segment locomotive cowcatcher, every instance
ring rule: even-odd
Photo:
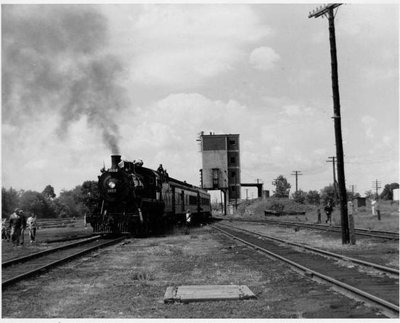
[[[206,222],[211,216],[210,195],[206,190],[169,177],[167,173],[161,169],[156,171],[142,166],[143,162],[133,162],[122,160],[120,155],[111,155],[111,168],[107,169],[103,168],[98,178],[99,200],[97,209],[86,218],[93,228],[94,232],[103,233],[130,233],[140,236],[145,236],[152,232],[159,232],[165,229],[166,225],[184,221],[186,212],[190,209],[193,223]]]

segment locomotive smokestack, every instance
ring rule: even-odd
[[[112,169],[116,169],[118,168],[118,164],[121,160],[121,155],[111,155],[111,167]]]

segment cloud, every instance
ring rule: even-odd
[[[261,47],[254,49],[251,53],[249,59],[249,61],[253,68],[265,71],[270,70],[274,67],[276,62],[280,59],[280,57],[272,48],[268,47]]]
[[[121,128],[121,135],[125,138],[132,138],[121,147],[128,159],[134,159],[141,158],[148,167],[157,167],[160,162],[167,168],[171,176],[182,179],[194,184],[198,184],[198,171],[201,167],[200,147],[196,141],[201,131],[207,132],[240,134],[242,168],[247,169],[252,176],[275,176],[290,169],[311,170],[325,160],[328,155],[327,151],[334,147],[330,131],[325,130],[330,123],[330,119],[321,120],[321,113],[310,114],[304,111],[312,110],[312,107],[292,103],[301,113],[290,118],[281,119],[279,111],[275,112],[266,109],[255,113],[247,105],[235,100],[214,100],[198,93],[174,93],[150,105],[141,107],[139,114],[127,110],[121,117],[127,124]],[[304,127],[305,124],[312,124],[312,127]],[[285,99],[276,99],[280,102],[285,102]]]
[[[282,107],[283,111],[280,113],[285,114],[290,117],[299,115],[301,114],[301,110],[299,106],[297,105],[287,105]]]
[[[366,81],[371,84],[380,84],[385,81],[395,82],[398,76],[398,71],[391,66],[383,66],[379,67],[375,66],[376,67],[370,66],[366,66],[360,70],[361,74],[361,75],[364,81]]]
[[[386,135],[385,134],[382,138],[382,141],[384,145],[389,147],[393,147],[393,146],[395,142],[394,138],[390,136]]]
[[[377,124],[377,120],[371,116],[367,115],[366,115],[361,118],[361,121],[364,126],[365,132],[367,138],[372,139],[375,137],[374,130]]]
[[[335,26],[338,34],[347,34],[353,37],[361,36],[369,38],[379,37],[381,38],[392,34],[393,27],[392,22],[398,20],[398,8],[396,4],[364,5],[366,4],[349,4],[339,8],[340,11],[336,18],[337,22]],[[396,20],[392,19],[396,15]]]
[[[45,159],[39,159],[35,160],[30,160],[25,166],[25,168],[29,171],[44,171],[49,161]]]
[[[307,116],[311,116],[315,113],[315,109],[311,107],[297,104],[286,104],[282,106],[282,110],[280,114],[285,115],[291,118],[296,117]]]
[[[131,76],[134,82],[139,84],[165,86],[177,86],[185,88],[200,84],[209,79],[232,70],[245,57],[246,47],[262,39],[271,33],[270,28],[261,22],[255,12],[249,6],[239,5],[188,5],[149,5],[144,7],[134,23],[127,32],[136,36],[133,41],[135,46],[132,56],[132,69]]]

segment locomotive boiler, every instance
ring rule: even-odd
[[[184,220],[187,209],[192,213],[192,223],[207,221],[211,216],[210,194],[205,190],[170,177],[162,168],[155,170],[143,167],[143,162],[128,161],[122,160],[120,155],[111,155],[111,168],[101,170],[101,174],[98,178],[99,199],[97,208],[87,219],[93,228],[94,232],[103,233],[130,233],[140,236],[145,236],[152,232],[163,231],[168,224],[173,224]]]

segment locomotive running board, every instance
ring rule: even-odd
[[[245,285],[193,285],[191,286],[180,286],[168,287],[164,296],[164,303],[170,303],[179,302],[184,303],[206,301],[229,300],[236,300],[255,299],[256,297],[252,291]]]

